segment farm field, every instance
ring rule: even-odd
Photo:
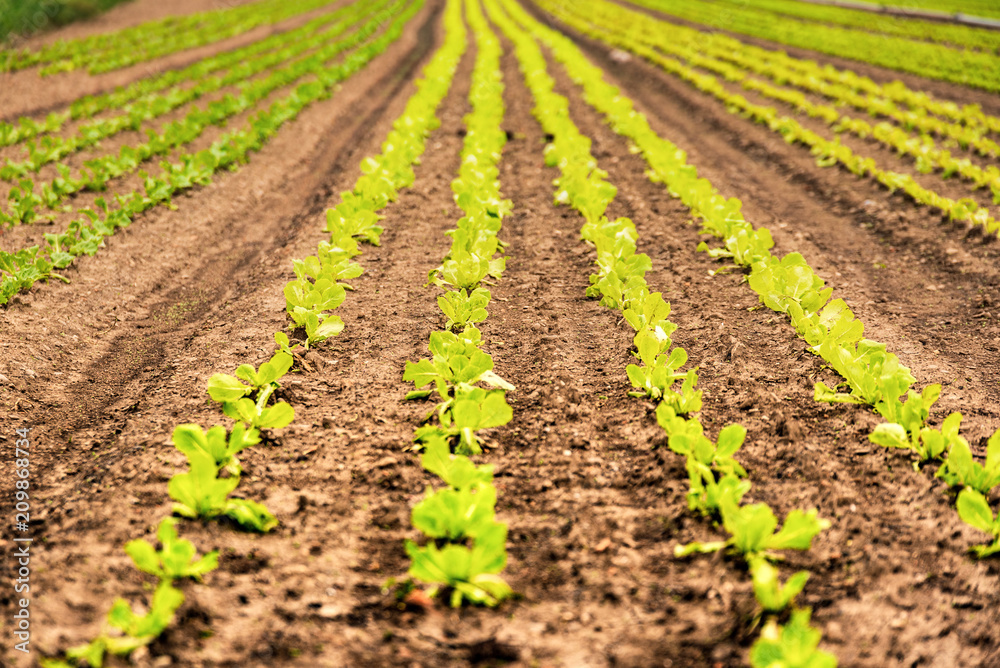
[[[689,666],[758,667],[1000,666],[1000,31],[788,0],[358,0],[258,1],[130,0],[93,19],[19,39],[0,54],[0,503],[0,663],[4,666]],[[990,17],[985,0],[898,3]]]

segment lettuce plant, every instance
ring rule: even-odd
[[[278,521],[263,505],[249,500],[228,498],[230,493],[238,486],[241,477],[234,475],[224,478],[218,478],[219,469],[213,456],[200,448],[190,448],[185,453],[189,461],[191,471],[173,476],[168,483],[169,496],[175,501],[173,512],[178,515],[190,518],[212,519],[221,516],[227,516],[245,529],[266,533],[277,525]]]
[[[998,429],[988,441],[985,464],[974,461],[968,442],[960,437],[953,441],[947,457],[936,475],[944,479],[951,487],[962,488],[969,487],[986,496],[1000,483],[1000,429]]]
[[[724,529],[731,534],[729,540],[704,543],[693,542],[685,546],[676,545],[675,556],[682,557],[697,553],[713,552],[727,547],[748,559],[760,556],[772,559],[778,558],[771,552],[785,549],[808,550],[814,537],[821,531],[831,526],[829,521],[818,517],[815,508],[807,512],[796,508],[790,512],[780,530],[777,529],[778,522],[770,507],[762,503],[739,506],[733,498],[723,496],[721,503],[721,511]]]
[[[157,550],[145,540],[137,539],[126,544],[125,549],[139,570],[156,576],[162,580],[172,581],[178,579],[188,577],[198,580],[206,573],[216,569],[218,565],[218,551],[213,551],[197,559],[197,550],[190,541],[179,538],[176,529],[177,519],[170,517],[162,519],[158,529],[157,536],[162,548]]]
[[[809,577],[809,573],[805,571],[796,572],[782,586],[780,579],[778,569],[771,565],[767,559],[758,556],[750,559],[749,564],[755,598],[766,612],[780,612],[792,604],[795,598],[803,589]]]
[[[962,417],[960,413],[955,412],[950,414],[944,421],[940,429],[921,427],[908,434],[904,426],[896,423],[883,423],[878,425],[869,436],[870,441],[884,447],[910,450],[918,455],[919,461],[914,463],[914,469],[922,462],[943,458],[951,449],[960,444],[968,451],[968,443],[959,433]]]
[[[809,623],[811,611],[806,608],[793,611],[789,622],[781,627],[774,618],[770,619],[762,631],[761,635],[751,648],[750,659],[752,668],[836,668],[838,660],[831,654],[817,648],[822,637],[821,632],[811,627]]]
[[[242,423],[238,422],[233,428],[231,434],[227,435],[225,428],[217,425],[204,432],[199,425],[191,424],[181,425],[175,428],[172,439],[175,447],[186,454],[196,449],[210,455],[218,467],[232,475],[238,475],[243,472],[236,455],[244,449],[260,442],[259,432],[255,429],[249,429]]]
[[[971,488],[966,488],[959,493],[956,504],[960,518],[966,523],[990,535],[993,542],[985,546],[981,545],[972,546],[970,549],[977,557],[982,558],[1000,553],[1000,517],[994,516],[986,497],[981,493]]]
[[[426,425],[416,430],[414,440],[419,444],[438,437],[445,437],[455,442],[455,453],[464,455],[481,454],[482,450],[477,432],[486,429],[498,427],[508,423],[513,418],[512,410],[506,400],[506,393],[503,389],[489,390],[477,387],[462,386],[456,390],[456,396],[447,409],[439,411],[440,426],[434,425]]]
[[[638,350],[633,354],[643,365],[629,364],[626,369],[630,382],[638,391],[629,392],[629,396],[640,397],[647,396],[654,400],[663,399],[669,392],[675,381],[686,379],[688,374],[678,371],[687,362],[688,356],[684,348],[674,348],[668,353],[661,352],[670,349],[672,342],[668,335],[663,340],[657,335],[657,331],[643,327],[634,337],[634,344]],[[676,403],[678,408],[690,408],[696,404],[682,400]],[[666,331],[659,327],[660,332]]]
[[[509,586],[498,574],[505,568],[507,556],[505,547],[507,528],[504,524],[494,523],[475,538],[473,547],[451,543],[440,548],[432,541],[421,547],[412,541],[406,541],[406,550],[411,560],[410,577],[435,585],[428,592],[428,596],[435,597],[441,585],[451,590],[450,605],[459,608],[463,600],[492,607],[513,594]]]
[[[172,623],[176,611],[184,601],[184,595],[166,580],[162,580],[153,595],[149,611],[143,615],[136,614],[128,602],[123,599],[116,600],[108,614],[107,621],[111,627],[119,630],[122,635],[109,635],[105,632],[89,643],[68,649],[66,653],[67,660],[41,658],[41,663],[44,668],[69,668],[82,662],[93,668],[103,668],[106,654],[125,656],[155,640]]]
[[[489,316],[486,310],[491,298],[491,294],[487,289],[479,287],[470,292],[465,289],[448,291],[444,296],[439,296],[437,302],[442,311],[448,319],[444,329],[451,330],[462,330],[470,324],[484,321]]]

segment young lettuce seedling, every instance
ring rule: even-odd
[[[413,526],[430,538],[447,540],[454,543],[460,543],[467,539],[475,539],[490,529],[495,522],[496,488],[491,484],[477,484],[466,488],[456,489],[450,487],[435,491],[429,485],[423,500],[414,506],[411,517]]]
[[[284,291],[286,299],[286,309],[296,326],[306,330],[307,338],[307,345],[325,340],[340,333],[344,327],[342,318],[324,313],[335,309],[347,298],[344,286],[327,278],[320,278],[314,283],[304,277],[286,284]]]
[[[486,309],[491,299],[491,293],[484,288],[477,288],[470,293],[464,289],[460,291],[453,290],[438,298],[437,302],[442,311],[448,318],[445,329],[450,330],[458,329],[463,330],[471,323],[477,323],[486,320],[488,316]]]
[[[716,444],[704,435],[702,425],[695,419],[686,420],[677,416],[671,407],[661,403],[656,412],[658,421],[668,434],[669,438],[668,444],[672,451],[718,471],[723,475],[733,474],[739,477],[746,477],[746,471],[733,457],[746,439],[746,429],[738,424],[731,424],[720,431]]]
[[[453,287],[458,289],[473,290],[481,285],[487,276],[498,279],[505,268],[505,258],[496,258],[492,259],[468,252],[463,252],[446,260],[440,267],[434,269],[429,272],[427,286],[432,284],[447,290]]]
[[[956,505],[960,518],[968,524],[990,535],[993,539],[992,544],[971,546],[970,550],[979,558],[983,558],[1000,553],[1000,517],[995,517],[985,496],[974,489],[967,488],[958,494]]]
[[[665,391],[661,400],[661,405],[665,405],[671,408],[679,415],[687,415],[701,411],[703,391],[695,389],[698,380],[697,369],[691,369],[686,374],[679,392],[669,389]]]
[[[704,435],[702,426],[698,420],[679,417],[670,405],[662,403],[656,409],[657,420],[669,437],[668,443],[671,450],[686,457],[686,467],[688,472],[690,489],[687,495],[689,509],[707,516],[718,516],[721,510],[723,498],[729,498],[736,506],[751,487],[750,481],[740,479],[746,476],[745,469],[732,457],[745,440],[746,430],[738,424],[730,425],[720,431],[717,445]]]
[[[754,644],[750,651],[751,667],[756,668],[836,668],[837,661],[835,656],[818,648],[822,633],[809,625],[811,610],[806,608],[793,611],[787,625],[779,626],[774,618],[770,619],[763,629],[760,637]]]
[[[671,336],[678,326],[668,320],[671,310],[670,304],[662,298],[662,293],[651,293],[639,298],[629,300],[628,307],[624,309],[623,316],[637,333],[643,330],[650,330],[661,343],[660,353],[670,345],[663,347],[662,343],[670,340]]]
[[[661,340],[653,329],[642,328],[635,336],[633,342],[637,350],[634,354],[644,365],[629,364],[626,369],[628,377],[633,386],[641,390],[628,392],[629,396],[638,397],[648,397],[654,400],[659,400],[667,394],[671,385],[676,381],[686,378],[687,374],[677,371],[688,361],[688,356],[684,348],[674,348],[669,355],[660,353],[670,348],[672,341],[668,336]]]
[[[211,377],[208,384],[208,392],[213,400],[223,403],[223,412],[233,419],[246,424],[253,432],[257,429],[275,429],[287,426],[294,418],[294,409],[284,401],[268,407],[267,403],[274,391],[281,387],[277,381],[287,373],[293,364],[293,356],[283,351],[279,351],[267,362],[261,365],[259,371],[254,369],[252,365],[244,364],[237,369],[235,377],[224,374],[216,374]],[[256,402],[244,396],[254,392],[258,392]]]
[[[896,355],[887,352],[885,344],[863,339],[856,344],[840,345],[832,339],[827,339],[820,343],[819,354],[846,380],[852,394],[838,394],[820,382],[815,385],[814,398],[819,401],[867,404],[871,406],[888,421],[898,423],[904,419],[903,404],[899,400],[900,396],[908,393],[915,380],[908,367],[903,366]],[[926,401],[921,396],[921,404]]]
[[[204,432],[199,425],[190,424],[178,426],[174,431],[172,439],[175,446],[186,454],[193,449],[199,449],[211,455],[217,466],[233,475],[239,475],[242,470],[235,455],[244,449],[260,442],[259,433],[256,429],[247,429],[243,423],[237,423],[228,437],[225,428],[217,425]]]
[[[325,279],[335,283],[341,281],[358,277],[362,274],[363,270],[360,265],[352,261],[344,254],[332,253],[330,244],[322,241],[319,245],[318,255],[293,260],[293,268],[300,281],[310,278],[314,281]],[[350,285],[340,284],[347,290],[353,289]]]
[[[178,515],[190,518],[212,519],[219,516],[227,516],[246,529],[265,533],[278,525],[278,520],[261,504],[248,500],[227,498],[229,494],[238,486],[240,478],[236,475],[221,479],[217,477],[219,470],[213,456],[199,448],[191,448],[185,452],[190,464],[190,472],[173,476],[168,483],[169,496],[175,501],[173,512]]]
[[[486,390],[482,388],[463,385],[456,388],[456,397],[450,405],[450,410],[439,410],[441,426],[427,425],[416,430],[414,439],[417,444],[421,444],[433,438],[444,437],[457,440],[454,453],[462,455],[479,454],[483,451],[476,435],[477,431],[501,426],[508,423],[513,417],[512,409],[506,401],[504,390]]]
[[[448,443],[444,436],[439,433],[428,437],[425,441],[425,451],[421,458],[421,463],[424,469],[439,476],[446,484],[455,489],[462,489],[474,486],[478,484],[487,485],[493,483],[493,464],[475,465],[467,456],[451,454]]]
[[[211,552],[196,560],[197,550],[189,540],[179,539],[176,529],[177,519],[170,517],[162,519],[156,536],[162,546],[159,552],[145,540],[137,539],[126,544],[125,549],[139,570],[156,576],[162,580],[170,581],[187,577],[200,580],[202,575],[216,569],[218,565],[218,551]]]
[[[339,238],[345,236],[358,237],[375,246],[380,246],[380,237],[384,230],[378,223],[383,217],[368,207],[373,203],[371,199],[349,192],[343,192],[341,203],[326,212],[327,222],[326,231],[330,232],[332,238]],[[367,161],[373,161],[371,157],[361,164],[364,171]]]
[[[274,335],[274,340],[280,351],[290,356],[294,356],[294,351],[299,348],[300,344],[290,345],[289,337],[283,332],[276,332]]]
[[[509,586],[498,574],[505,568],[507,555],[505,547],[507,528],[504,524],[494,523],[490,528],[480,533],[471,548],[464,545],[449,544],[440,549],[433,541],[422,547],[411,541],[406,541],[406,550],[412,562],[409,571],[410,576],[421,581],[451,588],[450,605],[458,608],[465,598],[473,603],[492,607],[514,594]],[[439,587],[435,585],[427,594],[433,598],[438,593]]]
[[[764,557],[754,557],[749,562],[749,569],[751,573],[755,597],[765,611],[772,612],[780,612],[793,603],[794,599],[803,589],[809,577],[809,573],[805,571],[796,572],[782,586],[780,579],[778,569],[773,566]]]
[[[912,434],[908,434],[904,426],[896,423],[883,423],[878,425],[869,436],[869,440],[884,447],[899,448],[913,451],[920,459],[914,463],[914,469],[918,469],[920,463],[942,458],[948,451],[959,444],[968,450],[968,444],[959,433],[962,417],[960,413],[954,412],[944,420],[940,430],[927,427],[918,428]]]
[[[772,559],[778,558],[772,551],[785,549],[808,550],[814,537],[821,531],[831,526],[829,521],[817,517],[817,511],[813,509],[807,512],[797,509],[791,511],[781,529],[777,531],[777,520],[770,507],[762,503],[738,506],[733,498],[724,496],[720,502],[724,527],[732,535],[728,540],[705,543],[692,543],[685,546],[675,546],[675,556],[683,557],[699,552],[704,553],[716,551],[728,546],[735,552],[749,559],[760,556]]]
[[[433,390],[419,390],[432,382],[442,402],[427,415],[428,420],[436,410],[442,420],[446,411],[450,409],[460,388],[470,387],[479,382],[509,391],[516,389],[492,371],[493,367],[492,357],[478,348],[482,343],[480,330],[470,326],[461,335],[443,331],[431,333],[429,347],[433,359],[406,363],[403,381],[412,381],[418,389],[407,394],[406,400],[425,398],[431,395]]]
[[[723,499],[729,499],[738,504],[751,487],[750,481],[743,479],[732,473],[718,477],[712,469],[690,456],[686,463],[690,489],[686,497],[689,509],[700,513],[705,516],[720,516]]]
[[[941,477],[952,487],[959,488],[970,487],[987,497],[993,488],[1000,484],[1000,429],[998,429],[988,441],[985,466],[974,461],[968,443],[963,439],[956,440],[952,445],[951,449],[944,463],[937,472],[937,477]]]

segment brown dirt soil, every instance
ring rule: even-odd
[[[515,384],[513,422],[487,435],[487,461],[496,465],[499,519],[510,524],[506,578],[521,597],[497,610],[404,607],[382,584],[405,575],[411,508],[432,480],[406,446],[426,405],[403,402],[402,366],[427,354],[428,334],[445,324],[425,277],[449,248],[445,232],[460,214],[449,189],[458,167],[474,48],[466,54],[410,189],[385,210],[383,243],[357,258],[366,271],[339,310],[347,329],[304,356],[280,395],[296,408],[296,421],[241,457],[246,471],[237,495],[264,502],[282,524],[265,537],[241,533],[227,524],[184,522],[180,532],[203,551],[219,549],[221,566],[201,583],[182,584],[187,599],[167,633],[133,658],[137,666],[740,666],[756,636],[753,590],[740,563],[718,555],[681,561],[672,558],[674,544],[716,538],[719,532],[686,509],[683,461],[667,449],[649,403],[626,397],[631,328],[585,294],[593,254],[577,239],[582,218],[552,203],[554,170],[543,166],[544,139],[509,44],[503,41],[507,143],[501,163],[501,190],[515,205],[499,236],[509,243],[508,261],[482,329],[498,373]],[[176,424],[224,422],[203,390],[209,376],[269,357],[273,332],[287,326],[282,293],[293,259],[311,253],[323,236],[323,211],[357,180],[360,158],[375,153],[414,89],[412,80],[441,39],[438,1],[428,3],[398,42],[328,100],[306,110],[243,168],[177,200],[180,210],[150,212],[70,271],[72,284],[39,286],[0,313],[0,448],[11,451],[16,427],[32,427],[32,648],[52,652],[94,638],[113,599],[148,601],[150,580],[136,571],[120,546],[137,536],[150,539],[171,505],[165,484],[185,463],[168,439]],[[812,575],[801,598],[843,666],[988,666],[1000,664],[998,565],[970,561],[964,549],[984,537],[959,522],[945,489],[926,472],[914,472],[905,456],[885,452],[866,441],[876,417],[858,406],[822,406],[811,399],[814,381],[837,382],[782,318],[763,308],[738,275],[707,276],[716,263],[694,249],[700,238],[684,207],[644,177],[645,164],[586,105],[560,69],[550,67],[577,123],[620,192],[608,215],[632,217],[654,266],[647,280],[673,304],[674,338],[699,368],[706,401],[701,417],[710,434],[736,420],[750,431],[740,457],[754,482],[750,501],[767,501],[781,518],[795,507],[815,507],[833,523],[808,553],[789,555],[783,574],[806,568]],[[887,342],[923,383],[945,383],[936,422],[952,409],[964,412],[966,433],[977,452],[1000,423],[998,372],[1000,286],[996,249],[901,199],[836,170],[818,170],[810,156],[642,62],[613,62],[604,47],[579,40],[661,134],[674,141],[724,194],[742,198],[747,219],[771,228],[780,254],[798,249],[866,323],[868,337]],[[3,623],[14,605],[10,588],[0,590]],[[4,643],[2,665],[29,665]],[[3,525],[0,552],[10,553],[14,531]],[[0,497],[10,498],[11,477],[1,476]],[[2,579],[9,582],[15,566],[2,559]]]

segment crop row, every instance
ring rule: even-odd
[[[11,254],[0,250],[0,268],[5,274],[0,282],[0,304],[6,304],[12,296],[51,276],[60,277],[54,270],[69,266],[80,255],[95,255],[103,244],[103,239],[114,234],[117,229],[129,226],[136,215],[161,205],[172,206],[172,197],[197,185],[206,185],[219,170],[236,166],[247,159],[251,151],[258,151],[287,121],[294,119],[307,105],[331,95],[336,85],[362,68],[397,39],[405,24],[422,6],[422,0],[416,0],[394,19],[380,36],[362,45],[339,64],[327,66],[317,53],[314,72],[315,80],[300,84],[290,93],[256,114],[244,128],[223,134],[207,149],[180,157],[175,163],[163,163],[163,176],[145,176],[143,189],[114,197],[119,208],[111,208],[104,198],[97,199],[98,210],[84,210],[87,219],[72,221],[64,233],[46,235],[46,249],[33,246]],[[358,43],[364,42],[368,32],[377,28],[380,22],[376,19],[363,30],[346,39]],[[325,49],[340,49],[343,43],[334,43]]]
[[[832,299],[832,292],[798,252],[779,258],[769,252],[774,243],[767,228],[755,228],[742,217],[740,200],[725,198],[705,179],[701,179],[680,148],[653,133],[645,119],[622,100],[597,91],[594,81],[599,69],[588,64],[572,68],[573,60],[559,52],[560,46],[568,54],[577,48],[569,40],[555,32],[547,32],[555,53],[567,66],[575,82],[591,91],[587,100],[604,114],[613,130],[632,141],[650,166],[650,179],[662,183],[703,221],[703,231],[720,239],[723,245],[712,250],[703,242],[697,249],[750,271],[746,281],[768,308],[786,315],[808,347],[841,375],[846,392],[839,392],[817,382],[813,396],[819,401],[868,405],[887,421],[876,428],[870,438],[883,446],[912,450],[922,462],[944,460],[938,474],[951,486],[960,490],[957,505],[962,520],[992,536],[992,544],[969,548],[980,557],[1000,551],[1000,520],[993,515],[987,500],[990,491],[1000,484],[1000,430],[989,440],[986,466],[972,460],[969,444],[959,434],[961,415],[953,412],[938,429],[927,425],[929,413],[940,394],[940,385],[929,385],[919,394],[910,389],[917,380],[883,344],[863,337],[865,327],[842,299]]]
[[[0,168],[0,179],[10,181],[21,179],[39,171],[45,165],[56,162],[124,131],[138,131],[144,123],[226,87],[238,84],[241,92],[248,89],[248,80],[296,58],[307,52],[329,44],[362,18],[381,9],[388,0],[382,0],[369,6],[365,3],[355,3],[319,20],[324,24],[335,18],[342,19],[322,30],[302,31],[286,47],[254,57],[245,57],[222,76],[206,77],[193,86],[182,89],[174,86],[167,94],[150,94],[131,104],[121,114],[79,125],[72,135],[65,137],[48,135],[27,143],[23,159],[6,158]],[[136,147],[140,154],[144,152],[141,147]],[[69,179],[67,171],[63,179]]]
[[[721,13],[716,5],[700,0],[630,0],[635,4],[700,24],[859,61],[923,76],[976,87],[992,92],[1000,91],[1000,60],[995,53],[980,52],[886,35],[873,34],[865,31],[794,20],[761,21],[757,9],[730,5]]]
[[[640,37],[635,36],[650,19],[640,14],[622,9],[617,5],[596,0],[613,20],[599,25],[591,22],[593,9],[585,17],[551,0],[540,0],[540,4],[569,25],[591,36],[637,54],[702,91],[708,93],[724,103],[729,111],[742,114],[781,134],[788,143],[800,143],[808,147],[822,165],[839,164],[858,176],[869,176],[891,191],[901,190],[916,202],[937,210],[951,219],[982,227],[987,234],[997,234],[1000,230],[1000,222],[991,216],[989,210],[970,198],[956,200],[942,196],[923,186],[911,175],[881,169],[872,158],[863,158],[837,140],[829,140],[806,128],[792,118],[780,116],[774,108],[751,103],[741,95],[732,93],[714,76],[698,72],[676,59],[665,56],[645,44]]]
[[[677,326],[668,320],[671,308],[660,293],[651,293],[644,274],[652,267],[648,256],[635,252],[639,233],[628,218],[609,220],[604,213],[617,192],[590,152],[590,142],[571,121],[566,98],[554,92],[554,83],[535,39],[501,12],[495,0],[486,0],[493,19],[515,44],[519,62],[535,101],[534,114],[552,141],[546,148],[546,165],[560,168],[554,202],[572,206],[585,218],[580,237],[595,249],[598,272],[591,276],[587,295],[601,300],[602,304],[619,312],[636,332],[633,342],[640,365],[632,364],[625,370],[638,395],[657,402],[657,419],[668,435],[669,448],[686,459],[690,490],[688,496],[689,508],[706,517],[720,520],[730,537],[724,541],[676,546],[677,557],[728,548],[745,559],[751,573],[756,598],[765,611],[778,613],[789,607],[808,579],[808,572],[795,573],[784,585],[769,560],[777,558],[773,551],[787,549],[808,550],[814,537],[830,523],[817,517],[816,511],[792,511],[779,531],[772,508],[762,503],[741,505],[742,498],[751,488],[744,469],[733,457],[743,443],[747,431],[737,423],[721,429],[716,443],[707,437],[696,414],[702,407],[702,391],[696,390],[697,370],[680,371],[689,358],[684,348],[674,347],[671,337]],[[795,656],[811,661],[800,665],[835,666],[835,657],[816,649],[821,635],[808,625],[809,610],[793,610],[790,623],[781,628],[773,616],[750,653],[753,666],[771,666]],[[548,45],[571,73],[589,65],[579,52],[572,53],[511,1],[501,0],[504,8],[534,35]],[[587,69],[588,93],[600,97],[602,104],[631,109],[631,103],[603,80],[599,69]]]
[[[92,74],[104,73],[197,47],[213,43],[242,34],[263,25],[272,25],[331,4],[332,0],[304,0],[293,4],[280,0],[264,0],[252,4],[154,21],[117,31],[71,41],[59,41],[35,51],[27,50],[0,52],[0,71],[15,71],[43,64],[40,74],[45,75],[85,68]]]
[[[468,456],[483,453],[478,431],[501,426],[512,419],[512,410],[506,400],[506,392],[515,388],[493,372],[493,358],[482,349],[482,333],[473,324],[486,320],[491,294],[484,284],[500,278],[506,264],[497,235],[512,203],[501,198],[498,163],[507,137],[501,127],[504,114],[502,78],[499,69],[501,47],[482,14],[478,0],[465,0],[466,17],[475,37],[476,53],[469,95],[472,112],[465,117],[466,127],[459,172],[451,185],[455,201],[464,214],[447,233],[453,244],[440,265],[429,272],[428,281],[446,291],[437,301],[447,320],[444,330],[430,333],[429,350],[432,358],[406,364],[402,380],[415,384],[407,399],[432,398],[437,402],[415,433],[416,448],[424,451],[421,461],[424,468],[440,477],[447,486],[436,490],[429,485],[424,496],[412,509],[412,524],[427,538],[423,546],[409,539],[405,549],[411,560],[409,576],[433,586],[427,594],[433,598],[443,586],[451,591],[450,604],[457,608],[463,600],[493,606],[513,594],[499,574],[506,565],[507,525],[495,520],[496,489],[491,465],[476,466]],[[460,3],[451,3],[451,22],[456,27],[462,23]]]

